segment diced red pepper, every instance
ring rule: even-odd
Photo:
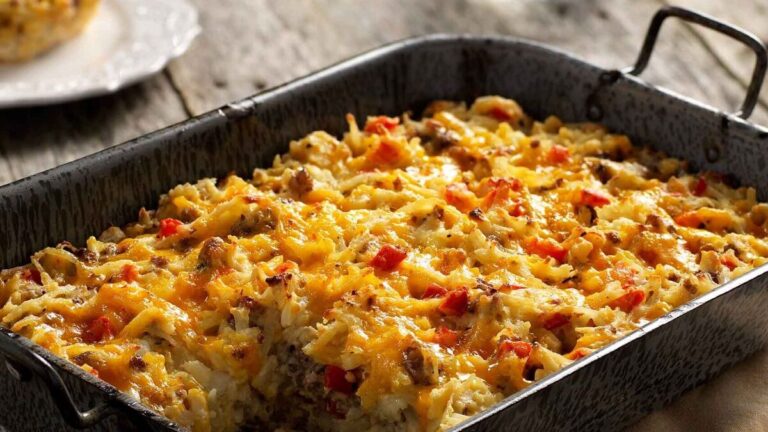
[[[489,115],[499,121],[509,121],[513,118],[505,109],[501,107],[495,106],[488,112]]]
[[[620,281],[622,288],[627,289],[633,288],[636,284],[637,270],[621,263],[620,263],[611,270],[612,275],[614,279]]]
[[[122,267],[120,277],[124,281],[130,283],[135,281],[138,276],[138,270],[133,264],[127,264]]]
[[[483,206],[486,210],[494,206],[502,203],[509,198],[509,190],[503,187],[502,188],[494,189],[485,196],[483,200]]]
[[[584,189],[579,192],[579,204],[594,207],[599,207],[610,203],[610,196],[600,191],[595,190],[591,189]]]
[[[729,270],[733,270],[737,267],[739,266],[739,262],[737,258],[731,255],[722,255],[720,258],[721,263],[726,266]]]
[[[488,185],[494,188],[498,188],[505,187],[513,191],[521,191],[523,184],[519,179],[510,177],[508,178],[493,178],[488,181]]]
[[[526,214],[526,210],[523,204],[520,200],[516,200],[512,203],[512,207],[509,211],[510,216],[517,217],[518,217],[522,216]]]
[[[565,261],[567,257],[568,251],[552,239],[543,239],[531,238],[525,243],[525,247],[528,252],[535,254],[543,258],[548,258],[550,257],[561,263]]]
[[[548,330],[552,330],[563,326],[570,323],[570,317],[561,313],[553,313],[546,318],[543,323],[544,328]]]
[[[395,129],[399,123],[401,119],[385,116],[377,116],[375,117],[370,117],[366,120],[366,124],[364,128],[364,132],[383,134],[387,131],[391,131]]]
[[[447,289],[437,284],[431,283],[433,284],[428,285],[423,294],[422,299],[440,298],[444,296],[448,293]]]
[[[242,197],[243,199],[246,203],[251,204],[260,202],[261,198],[259,196],[252,194],[247,194]]]
[[[407,252],[397,247],[391,245],[385,244],[380,249],[378,252],[370,262],[370,265],[379,270],[384,271],[391,271],[398,267],[398,266],[407,256]]]
[[[96,343],[113,337],[115,333],[115,330],[109,318],[105,316],[99,316],[90,322],[88,326],[82,334],[83,341],[87,343]]]
[[[324,373],[324,386],[330,390],[335,391],[349,395],[354,392],[354,385],[346,379],[347,371],[335,365],[326,365]]]
[[[576,349],[567,354],[566,353],[566,357],[574,361],[584,357],[589,353],[586,350],[582,349]]]
[[[499,289],[500,292],[507,292],[515,290],[523,289],[526,287],[524,286],[519,284],[513,283],[505,283],[500,286]]]
[[[438,308],[443,314],[453,316],[461,316],[467,311],[469,300],[468,292],[466,288],[461,288],[459,289],[453,290],[447,293],[444,299],[441,303]]]
[[[697,196],[702,196],[706,193],[708,186],[706,179],[704,176],[700,176],[695,183],[693,189],[693,194]]]
[[[459,339],[459,333],[444,326],[436,328],[435,337],[435,342],[444,347],[454,347],[458,343]]]
[[[508,179],[504,178],[492,179],[488,182],[488,186],[492,189],[485,195],[483,202],[484,206],[486,209],[499,204],[509,199],[510,191],[519,191],[522,187],[522,183],[520,180],[512,178]]]
[[[498,351],[500,357],[510,352],[514,352],[516,356],[521,358],[525,358],[529,356],[532,350],[532,346],[529,342],[521,341],[504,340],[499,344]]]
[[[548,158],[551,163],[556,164],[562,163],[567,161],[570,157],[570,153],[567,147],[561,145],[555,144],[550,149],[548,153]]]
[[[400,161],[400,151],[394,143],[385,138],[381,140],[371,154],[370,157],[371,162],[378,164],[390,165]]]
[[[296,264],[292,261],[285,261],[277,266],[275,269],[275,273],[278,274],[284,273],[292,269],[295,265]]]
[[[620,309],[625,312],[629,312],[635,307],[643,303],[645,299],[645,292],[641,290],[637,289],[630,291],[618,298],[612,301],[609,305],[611,307]]]
[[[34,268],[28,268],[23,271],[21,276],[24,280],[33,282],[39,285],[42,285],[42,280],[40,272]]]
[[[701,225],[702,221],[697,212],[693,211],[689,211],[680,214],[674,218],[675,222],[679,225],[692,228],[697,228]]]
[[[445,198],[447,203],[455,207],[462,212],[467,212],[473,209],[475,205],[476,196],[470,191],[464,183],[456,183],[446,186],[445,193]]]
[[[163,238],[171,236],[177,233],[179,227],[184,224],[179,220],[171,218],[165,218],[160,221],[159,228],[158,237]]]

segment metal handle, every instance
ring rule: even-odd
[[[5,357],[5,366],[13,377],[20,381],[27,381],[34,375],[43,381],[48,387],[54,402],[67,423],[71,426],[80,429],[90,427],[96,424],[113,412],[109,404],[103,403],[87,411],[80,411],[61,377],[51,365],[43,357],[19,344],[16,340],[20,336],[0,327],[0,358]]]
[[[734,114],[746,120],[751,114],[757,102],[768,64],[768,51],[765,46],[756,36],[745,30],[718,20],[710,16],[687,9],[673,6],[668,6],[659,10],[653,18],[647,32],[644,43],[634,66],[623,69],[624,73],[637,76],[646,68],[663,22],[667,17],[676,17],[688,22],[701,25],[710,29],[731,37],[747,45],[756,54],[756,61],[751,80],[747,90],[747,95],[740,109]]]

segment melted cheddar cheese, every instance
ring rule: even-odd
[[[421,119],[369,117],[362,128],[348,115],[349,130],[341,140],[321,131],[291,143],[288,154],[276,157],[271,168],[255,170],[250,180],[234,176],[178,186],[162,197],[156,211],[141,210],[138,221],[121,229],[112,227],[80,249],[68,243],[39,251],[27,265],[0,273],[0,322],[195,431],[234,430],[250,425],[314,430],[442,430],[452,426],[699,295],[766,262],[768,206],[757,202],[754,189],[728,187],[726,178],[715,173],[687,174],[685,163],[646,148],[633,147],[628,138],[591,123],[565,125],[553,116],[539,123],[528,118],[513,100],[484,96],[471,104],[435,101]]]

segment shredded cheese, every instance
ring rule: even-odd
[[[442,430],[456,424],[703,293],[766,262],[768,206],[757,202],[752,188],[732,188],[718,173],[687,174],[686,163],[646,148],[633,147],[628,138],[591,123],[565,124],[555,117],[533,122],[513,100],[483,96],[470,105],[441,101],[430,105],[422,119],[369,117],[362,128],[348,115],[350,129],[341,140],[320,131],[291,143],[289,153],[276,158],[271,168],[255,170],[251,180],[233,176],[177,186],[161,198],[157,211],[141,210],[138,221],[121,229],[112,227],[80,249],[67,243],[38,252],[27,265],[0,273],[0,322],[195,431],[235,430],[247,423],[324,430]]]

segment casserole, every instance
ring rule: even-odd
[[[429,105],[423,118],[369,116],[363,126],[348,115],[349,129],[340,140],[320,130],[291,142],[289,152],[276,157],[271,167],[255,169],[249,180],[235,175],[179,185],[161,197],[156,210],[140,210],[138,220],[121,228],[111,227],[79,248],[66,241],[35,253],[28,265],[0,271],[0,324],[75,364],[194,432],[235,431],[244,425],[293,430],[446,430],[700,295],[768,262],[768,204],[756,202],[754,187],[733,188],[717,173],[689,174],[681,161],[630,143],[626,136],[609,133],[594,123],[564,124],[555,116],[533,122],[513,100],[488,95],[468,104],[441,100]]]
[[[10,246],[2,267],[20,263],[31,251],[65,238],[82,243],[83,236],[117,221],[127,221],[136,208],[154,201],[153,191],[165,190],[178,182],[211,175],[220,176],[235,166],[242,173],[254,166],[261,165],[282,149],[274,148],[317,128],[340,133],[339,119],[348,110],[361,114],[378,112],[395,113],[436,98],[470,99],[486,92],[513,96],[539,116],[553,112],[569,120],[599,117],[613,129],[629,133],[636,141],[653,143],[704,168],[731,172],[740,161],[740,181],[759,185],[761,178],[745,176],[756,163],[724,150],[704,162],[696,150],[673,147],[663,136],[672,134],[676,144],[696,143],[696,134],[717,131],[718,143],[747,148],[765,139],[765,132],[731,116],[721,115],[646,86],[619,73],[605,75],[600,70],[578,62],[559,63],[564,57],[541,47],[511,40],[435,37],[392,46],[316,75],[315,81],[301,80],[268,94],[237,103],[180,126],[150,136],[3,189],[3,205],[8,207],[1,229]],[[728,284],[584,360],[548,378],[460,427],[486,428],[511,417],[519,428],[615,427],[627,423],[664,397],[670,397],[762,344],[760,308],[766,301],[759,296],[760,268],[738,280]],[[48,371],[31,352],[36,352],[69,373],[79,374],[38,350],[11,350],[19,345],[9,341],[8,348],[15,372],[25,367]],[[659,356],[639,356],[638,351],[648,344],[659,343],[687,327],[695,330],[671,345],[658,345],[665,356],[681,355],[686,349],[697,347],[681,356],[696,368]],[[697,340],[720,330],[734,330],[729,340],[720,340],[721,345],[737,349],[718,352],[718,341],[708,340],[707,350],[700,349]],[[126,411],[125,421],[158,421],[140,409]],[[84,199],[119,204],[112,208],[94,210]],[[292,92],[301,93],[306,104],[301,107],[291,104]],[[701,314],[721,311],[725,318],[712,322]],[[674,116],[685,116],[688,136],[682,133]],[[613,407],[593,406],[611,395],[617,402]],[[749,329],[732,329],[742,319],[754,319]],[[340,84],[352,95],[349,100],[339,101]],[[52,206],[58,206],[59,221],[47,218]],[[68,185],[50,183],[57,174],[68,179]],[[118,396],[110,400],[122,410],[127,402]],[[94,416],[69,415],[88,424]],[[622,103],[643,101],[628,112]],[[654,380],[644,387],[639,383],[652,372]],[[266,144],[257,148],[247,147],[252,141]],[[542,403],[552,403],[552,409],[540,410]],[[672,378],[683,385],[670,389]],[[658,131],[646,127],[655,120]],[[536,415],[519,415],[529,410],[536,410]],[[423,64],[423,55],[435,60]],[[150,172],[150,178],[135,181]],[[581,378],[579,386],[568,385]],[[573,86],[575,80],[584,85]]]

